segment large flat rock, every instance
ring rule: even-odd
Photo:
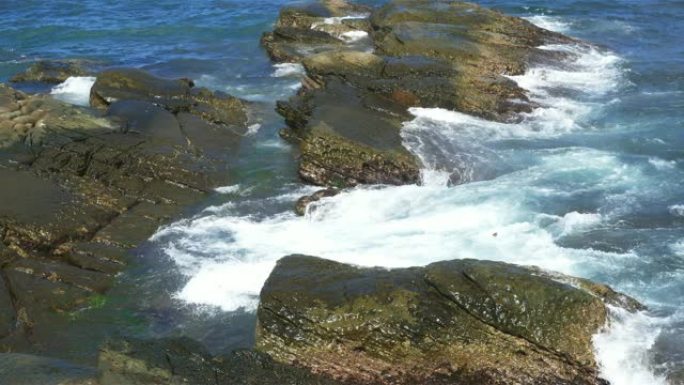
[[[284,363],[293,363],[350,383],[391,384],[602,384],[593,354],[592,338],[607,322],[606,301],[612,304],[629,304],[630,310],[640,307],[636,302],[599,284],[571,286],[572,278],[506,263],[472,260],[457,260],[435,263],[422,268],[395,269],[363,268],[307,256],[293,255],[280,260],[262,290],[258,314],[257,348]]]

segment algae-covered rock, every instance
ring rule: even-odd
[[[314,375],[305,370],[285,365],[274,361],[265,354],[251,351],[238,351],[226,356],[211,356],[201,345],[187,338],[178,338],[146,341],[130,339],[111,341],[101,348],[98,360],[98,367],[100,371],[100,385],[172,385],[181,384],[204,385],[229,384],[240,385],[278,385],[287,384],[310,385],[337,385],[335,381]]]
[[[258,312],[257,349],[271,355],[280,362],[293,363],[351,383],[388,384],[601,384],[592,347],[592,338],[607,322],[606,304],[595,294],[539,274],[539,270],[497,262],[470,260],[458,260],[435,263],[422,268],[393,269],[361,268],[312,257],[294,255],[280,260],[262,290]]]

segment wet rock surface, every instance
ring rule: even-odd
[[[323,189],[325,190],[320,190],[311,195],[302,197],[296,202],[295,207],[295,213],[300,216],[304,216],[307,211],[307,207],[311,204],[319,201],[324,198],[332,197],[337,195],[342,191],[335,189]]]
[[[137,340],[121,340],[108,343],[101,349],[98,362],[99,385],[118,385],[122,384],[139,385],[185,384],[202,385],[228,384],[243,385],[274,385],[289,384],[312,385],[334,385],[338,382],[313,374],[306,370],[284,365],[261,353],[250,351],[237,351],[227,356],[212,356],[203,349],[201,345],[189,339],[182,338],[147,341]]]
[[[65,361],[44,357],[22,354],[0,353],[0,383],[8,385],[96,385],[96,370],[92,368],[75,365]]]
[[[312,257],[294,255],[280,260],[262,290],[258,314],[257,349],[272,355],[278,361],[302,366],[345,382],[379,384],[604,384],[599,377],[592,347],[592,336],[607,323],[606,304],[595,292],[612,293],[613,303],[622,302],[638,308],[635,301],[596,284],[592,292],[566,284],[539,270],[502,263],[476,260],[457,260],[435,263],[422,268],[395,269],[361,268]]]
[[[41,60],[31,65],[23,72],[13,76],[10,81],[16,83],[31,82],[35,82],[51,84],[56,84],[64,82],[70,77],[94,76],[96,72],[99,63],[81,59],[72,59],[70,60]]]
[[[0,351],[41,351],[58,326],[67,323],[74,314],[89,308],[100,306],[116,275],[125,269],[131,258],[129,251],[151,236],[158,227],[203,198],[216,187],[227,184],[226,154],[236,150],[247,123],[246,104],[234,98],[191,87],[186,81],[165,81],[137,71],[117,71],[117,84],[108,81],[114,75],[105,72],[98,88],[111,103],[97,106],[107,110],[100,112],[63,103],[45,95],[29,95],[0,84],[0,179],[5,181],[0,188],[0,311]],[[158,98],[160,91],[168,91],[164,100]]]
[[[470,3],[441,1],[395,0],[375,10],[342,9],[346,14],[312,11],[310,7],[283,9],[274,32],[264,36],[262,44],[274,61],[301,62],[306,70],[302,91],[288,101],[279,103],[278,112],[285,117],[290,132],[285,136],[298,138],[301,150],[300,175],[308,183],[337,187],[361,184],[418,184],[420,162],[402,147],[401,123],[411,118],[406,109],[413,107],[445,108],[496,121],[510,121],[537,107],[528,98],[525,90],[504,75],[522,74],[531,62],[539,60],[556,60],[560,53],[536,48],[544,44],[570,43],[572,39],[540,28],[522,19],[508,16]],[[360,45],[341,38],[350,32],[362,36],[368,34],[367,43]]]
[[[91,90],[90,102],[93,107],[104,108],[118,101],[125,100],[131,100],[146,101],[163,108],[177,115],[184,114],[190,114],[212,124],[221,125],[242,135],[246,130],[247,116],[245,102],[229,95],[211,91],[205,88],[197,88],[190,79],[178,79],[174,80],[158,78],[144,71],[135,69],[114,69],[100,73]]]

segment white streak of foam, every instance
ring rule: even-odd
[[[607,380],[613,385],[667,385],[666,379],[653,373],[650,367],[648,352],[655,342],[661,330],[662,318],[654,318],[643,312],[631,313],[621,308],[609,306],[609,326],[594,336],[593,340],[597,359],[599,363],[602,377]]]
[[[50,93],[55,98],[71,104],[82,106],[89,106],[90,91],[96,79],[95,77],[69,77],[62,83],[52,88]]]
[[[564,33],[570,29],[570,24],[564,21],[560,17],[544,15],[536,15],[523,18],[539,27],[552,31]]]
[[[684,239],[682,239],[678,241],[674,243],[673,243],[669,246],[673,253],[677,255],[677,256],[684,257]]]
[[[341,39],[348,43],[354,43],[362,40],[368,38],[368,33],[364,31],[356,30],[354,31],[350,31],[342,33],[340,36]]]
[[[274,73],[270,76],[275,77],[288,77],[299,76],[303,75],[305,71],[303,66],[299,63],[280,63],[274,65],[275,69]]]
[[[353,14],[345,16],[337,17],[329,17],[323,19],[322,23],[313,23],[311,29],[315,29],[323,24],[330,25],[337,25],[341,24],[343,20],[360,19],[365,19],[371,15],[367,13],[360,13],[358,14]]]
[[[595,213],[587,213],[571,212],[564,215],[560,220],[558,224],[561,230],[560,235],[563,236],[590,229],[600,224],[603,220],[602,215]]]
[[[684,217],[684,204],[675,204],[677,205],[672,205],[668,207],[669,212],[674,216]]]
[[[216,188],[215,191],[221,194],[232,194],[236,193],[240,191],[240,186],[241,185],[237,184],[235,185],[225,186]]]
[[[674,161],[670,161],[666,160],[656,157],[651,157],[647,160],[652,166],[658,170],[670,170],[676,168],[677,164],[677,162],[673,160]]]

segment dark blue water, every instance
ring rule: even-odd
[[[597,44],[592,52],[574,50],[580,60],[563,69],[538,67],[517,80],[549,107],[518,125],[498,125],[443,111],[414,111],[417,118],[404,129],[407,146],[427,162],[425,185],[375,189],[360,188],[328,201],[307,219],[296,218],[289,212],[293,200],[308,190],[297,182],[293,151],[276,136],[283,123],[272,111],[274,101],[295,92],[297,77],[279,77],[258,43],[261,33],[271,29],[279,8],[288,1],[160,1],[124,0],[112,5],[93,0],[53,2],[6,0],[0,3],[0,82],[40,58],[89,58],[111,66],[138,66],[164,77],[191,77],[202,85],[257,101],[262,127],[244,142],[232,168],[234,187],[212,198],[190,218],[165,229],[140,251],[142,264],[113,295],[111,307],[91,316],[90,321],[113,324],[125,334],[164,335],[182,332],[209,343],[215,349],[249,345],[256,293],[275,260],[290,252],[308,253],[361,264],[403,266],[459,257],[494,259],[535,265],[608,283],[646,303],[651,311],[631,317],[615,311],[611,328],[597,337],[595,345],[606,376],[615,384],[650,384],[675,382],[676,373],[684,373],[684,22],[684,4],[680,1],[485,1],[481,3]],[[473,171],[473,184],[450,187],[441,182],[452,160],[464,152],[472,155],[473,165],[487,167],[486,175]],[[143,295],[133,311],[126,296]],[[78,345],[79,341],[64,337],[60,345]],[[79,356],[67,347],[64,354]]]

